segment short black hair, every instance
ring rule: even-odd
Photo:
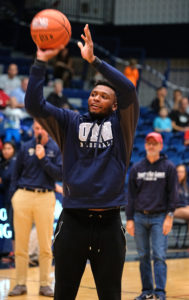
[[[3,144],[3,146],[7,144],[11,145],[14,149],[15,152],[16,148],[16,144],[12,141],[4,141]]]
[[[94,87],[92,88],[94,88],[99,85],[102,85],[110,87],[115,93],[117,96],[117,93],[116,89],[109,81],[105,80],[99,80],[94,83]]]

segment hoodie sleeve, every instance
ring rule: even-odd
[[[126,208],[126,214],[127,220],[133,220],[134,216],[135,208],[135,204],[137,193],[136,175],[136,170],[133,166],[133,168],[131,168],[129,177],[128,186],[128,202]]]
[[[120,113],[120,123],[122,130],[127,156],[126,163],[128,167],[132,150],[135,132],[139,116],[139,105],[135,87],[132,82],[125,77],[121,72],[105,62],[100,60],[101,59],[96,58],[92,65],[114,86],[117,92],[118,109]]]
[[[51,104],[44,99],[43,92],[44,80],[45,82],[46,65],[44,62],[36,60],[34,64],[31,69],[28,86],[25,97],[25,107],[29,114],[38,121],[57,143],[62,150],[63,147],[62,142],[64,135],[66,129],[70,121],[74,119],[78,114],[70,110],[59,108]]]

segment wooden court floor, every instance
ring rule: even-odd
[[[189,300],[189,257],[184,259],[179,259],[167,260],[168,270],[167,289],[167,300]],[[7,297],[8,292],[15,284],[15,269],[4,269],[0,270],[0,300],[8,299],[23,300],[44,300],[49,298],[38,295],[39,282],[38,281],[38,267],[33,268],[28,268],[28,280],[27,284],[28,290],[28,294],[26,295],[15,297]],[[133,300],[140,292],[141,286],[140,281],[139,270],[139,266],[138,262],[126,262],[124,268],[123,278],[122,285],[122,300]],[[76,300],[98,300],[94,282],[89,264],[87,264],[81,283],[80,288]],[[54,283],[54,270],[52,266],[52,271],[51,275],[52,281],[52,286]]]

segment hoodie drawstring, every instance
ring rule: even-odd
[[[101,138],[103,142],[103,137],[101,135],[104,123],[105,123],[105,119],[103,119],[100,125],[100,126],[97,139],[96,145],[95,149],[94,158],[96,158],[98,153],[98,149],[100,142],[100,138]],[[90,139],[92,135],[92,131],[94,127],[97,123],[97,121],[96,119],[90,129],[89,134],[88,134],[86,142],[88,146],[90,143]]]

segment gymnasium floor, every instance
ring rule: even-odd
[[[167,293],[167,300],[189,300],[189,258],[182,259],[167,259],[168,268]],[[140,286],[139,268],[138,261],[132,262],[125,262],[122,285],[122,300],[131,300],[135,298],[140,292],[141,284]],[[82,279],[79,291],[76,300],[96,300],[98,299],[93,278],[92,275],[89,264],[87,264],[84,275]],[[28,294],[22,296],[14,297],[15,300],[37,300],[48,299],[47,297],[43,297],[38,295],[38,289],[39,285],[38,278],[38,267],[29,268],[27,285],[28,289]],[[0,300],[9,299],[14,299],[11,297],[7,297],[9,289],[13,287],[15,283],[15,271],[14,267],[9,269],[0,269]],[[54,270],[52,266],[52,271],[51,275],[52,281],[52,286],[54,283],[54,277],[53,272]]]
[[[166,292],[167,290],[167,300],[189,300],[189,236],[187,236],[185,247],[183,247],[182,234],[179,240],[179,249],[175,247],[176,232],[172,231],[169,235],[168,244],[167,259],[168,271]],[[140,294],[141,288],[139,269],[139,264],[134,239],[127,234],[126,236],[127,240],[127,252],[123,275],[122,288],[122,300],[132,300]],[[13,299],[12,297],[7,297],[8,292],[15,284],[15,271],[14,264],[0,262],[0,300]],[[90,264],[87,264],[76,300],[98,300],[95,286],[90,267]],[[28,278],[27,282],[28,294],[22,296],[14,297],[15,300],[36,300],[49,299],[38,295],[39,283],[38,279],[39,271],[38,267],[30,267],[28,270]],[[52,287],[54,284],[54,267],[52,267],[51,280],[52,278]],[[126,223],[124,213],[121,213],[123,225]]]

